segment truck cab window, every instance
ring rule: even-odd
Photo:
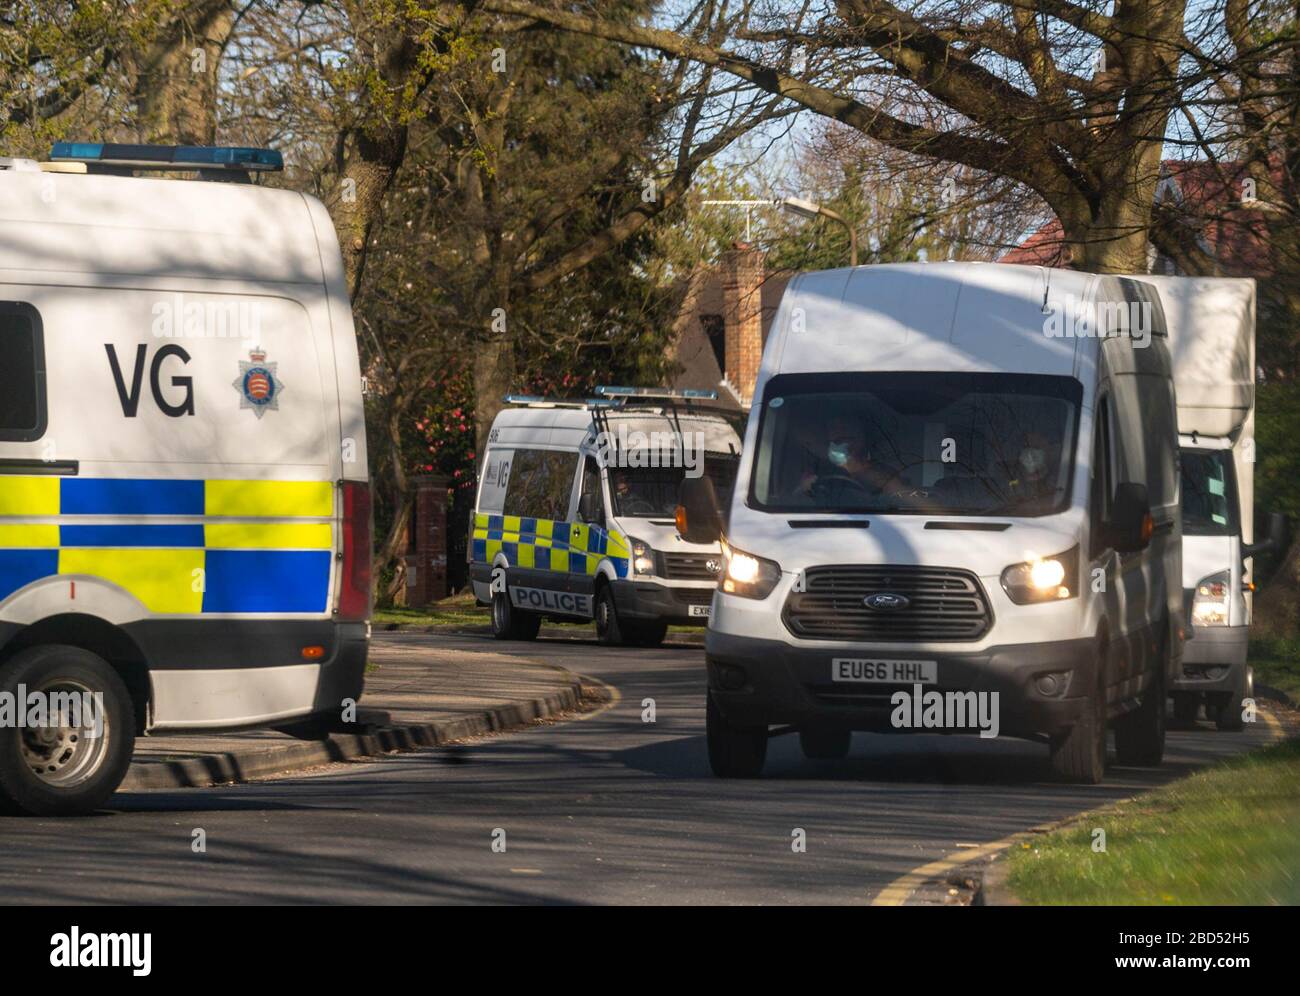
[[[1182,506],[1184,535],[1224,536],[1234,535],[1239,531],[1235,477],[1231,450],[1183,450],[1181,454],[1182,480]]]
[[[0,440],[17,441],[33,441],[43,434],[46,420],[45,401],[45,376],[42,337],[39,316],[29,305],[0,302]]]

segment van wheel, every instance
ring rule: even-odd
[[[62,709],[58,721],[36,728],[0,728],[0,807],[35,816],[60,816],[91,813],[110,798],[125,777],[131,760],[135,736],[134,708],[125,685],[115,670],[101,658],[80,648],[48,644],[22,651],[0,669],[0,691],[17,699],[19,685],[24,686],[29,702],[34,693],[75,695],[79,704],[88,695],[90,714],[74,715]]]
[[[664,641],[668,627],[667,623],[659,622],[650,622],[648,623],[638,623],[629,634],[629,642],[637,646],[650,648],[660,646]]]
[[[1105,771],[1106,747],[1105,673],[1109,646],[1103,642],[1098,653],[1099,668],[1092,694],[1086,703],[1084,712],[1068,732],[1052,738],[1049,749],[1052,767],[1062,777],[1072,782],[1087,784],[1098,784],[1103,780]]]
[[[606,645],[622,645],[626,638],[618,618],[612,587],[603,583],[596,597],[595,614],[596,629],[599,642]]]
[[[507,592],[498,592],[493,595],[491,616],[493,636],[497,639],[524,640],[532,640],[536,638],[540,628],[541,616],[517,609],[511,603]]]
[[[806,758],[818,760],[836,760],[845,758],[849,753],[852,737],[852,731],[847,729],[829,728],[812,728],[800,731],[799,738],[802,752]]]
[[[1196,722],[1199,714],[1201,702],[1199,693],[1176,692],[1171,695],[1173,703],[1174,718],[1181,724],[1188,725]]]
[[[766,727],[752,728],[739,728],[729,723],[715,704],[711,692],[707,695],[706,716],[706,736],[710,766],[716,776],[724,778],[754,778],[761,774],[765,761],[768,737]]]
[[[1161,653],[1157,663],[1158,670],[1144,694],[1138,707],[1118,719],[1114,725],[1117,763],[1128,766],[1155,766],[1161,763],[1165,746],[1166,732],[1166,715],[1165,654]]]
[[[1219,701],[1214,716],[1217,729],[1224,732],[1241,732],[1245,725],[1242,715],[1244,698],[1253,697],[1253,670],[1247,665],[1244,670],[1243,679],[1236,690],[1223,696]]]

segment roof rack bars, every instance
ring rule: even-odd
[[[673,389],[658,387],[640,387],[605,385],[596,386],[596,394],[605,397],[633,398],[638,399],[708,400],[713,401],[719,400],[717,390],[685,389]]]
[[[569,398],[548,398],[543,396],[514,394],[507,394],[503,399],[505,403],[525,407],[548,408],[563,408],[586,409],[594,407],[609,407],[619,403],[615,400],[604,398],[579,399]]]

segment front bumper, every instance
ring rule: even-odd
[[[670,586],[654,582],[621,579],[611,582],[617,613],[621,619],[640,621],[663,621],[675,625],[707,625],[708,615],[691,615],[692,606],[710,607],[715,586],[698,587]]]
[[[998,693],[999,732],[1017,736],[1054,735],[1070,729],[1085,709],[1089,690],[1095,688],[1097,658],[1095,641],[1084,639],[992,647],[980,652],[926,653],[910,651],[906,646],[870,651],[843,648],[795,646],[779,641],[709,631],[705,640],[710,694],[728,722],[741,727],[776,725],[845,727],[856,730],[892,732],[890,695],[899,690],[912,691],[909,684],[840,684],[831,680],[832,658],[937,661],[937,683],[924,686],[926,691]],[[1043,694],[1036,679],[1050,673],[1058,676],[1056,694]]]
[[[1184,692],[1232,692],[1244,687],[1249,633],[1249,627],[1241,626],[1223,627],[1193,627],[1193,638],[1184,643],[1181,677],[1171,683],[1171,691]]]

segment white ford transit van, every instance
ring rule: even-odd
[[[100,806],[125,776],[136,734],[280,724],[340,713],[361,694],[369,636],[371,525],[361,378],[341,255],[329,215],[311,196],[247,183],[247,171],[279,166],[279,154],[267,150],[79,145],[56,147],[54,163],[8,160],[0,170],[0,777],[0,806],[44,814],[80,812]],[[133,176],[149,169],[197,171],[231,183]]]
[[[1166,691],[1179,670],[1184,628],[1175,403],[1161,304],[1153,289],[1133,279],[1007,265],[947,263],[874,266],[803,274],[788,286],[766,343],[733,496],[719,516],[707,480],[683,483],[682,529],[696,543],[723,535],[725,563],[707,634],[707,737],[712,768],[721,776],[753,776],[762,770],[770,727],[793,727],[810,757],[844,756],[853,730],[975,731],[1045,739],[1055,769],[1070,779],[1095,783],[1103,777],[1109,725],[1122,764],[1156,764],[1163,755]]]
[[[708,405],[716,393],[643,388],[602,387],[591,401],[560,401],[512,396],[490,429],[469,546],[470,575],[478,601],[491,604],[493,634],[502,639],[534,639],[543,618],[595,620],[598,638],[606,644],[656,645],[662,641],[670,624],[705,624],[722,561],[717,539],[701,544],[686,542],[677,533],[674,516],[682,480],[707,475],[718,493],[730,495],[739,457],[738,414]]]

